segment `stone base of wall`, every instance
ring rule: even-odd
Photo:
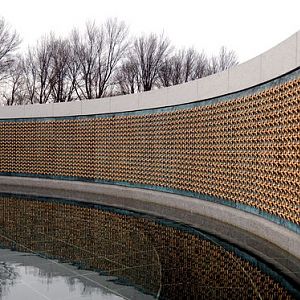
[[[23,194],[36,196],[61,198],[85,202],[89,202],[137,211],[155,215],[181,222],[200,228],[209,225],[210,233],[216,234],[233,243],[238,244],[242,247],[251,248],[252,253],[259,252],[265,240],[273,244],[298,259],[300,259],[300,239],[298,234],[272,222],[253,214],[215,203],[194,198],[174,194],[148,190],[111,185],[89,183],[85,182],[44,179],[24,177],[12,177],[0,176],[0,193],[6,193]],[[249,245],[247,237],[247,233],[257,236],[261,241],[260,245]],[[220,230],[220,222],[223,224],[221,232]]]

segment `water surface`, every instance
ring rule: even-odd
[[[269,298],[271,294],[276,298],[292,299],[299,297],[299,291],[295,282],[283,275],[281,271],[260,258],[217,237],[184,224],[148,215],[115,208],[67,200],[2,194],[0,198],[0,246],[9,250],[2,249],[0,253],[1,273],[1,299],[26,299],[85,299],[235,299],[250,299]],[[291,272],[296,276],[300,265],[292,267]]]

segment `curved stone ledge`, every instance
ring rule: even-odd
[[[0,176],[0,193],[9,193],[58,198],[87,202],[117,207],[155,215],[183,222],[197,227],[201,222],[203,218],[207,218],[221,222],[225,226],[227,224],[243,230],[267,241],[286,251],[298,259],[300,259],[300,239],[298,234],[265,219],[243,211],[228,207],[219,204],[179,195],[148,190],[118,186],[74,181],[66,181],[46,179],[12,177]],[[227,232],[225,237],[229,240],[240,243],[241,241],[232,240],[231,232]],[[212,232],[216,234],[223,234],[219,232],[214,232],[212,227]],[[229,231],[235,231],[232,227]],[[177,209],[180,213],[176,212]]]
[[[0,119],[17,118],[50,117],[68,116],[111,113],[140,110],[161,107],[170,106],[208,99],[232,93],[258,85],[280,76],[300,66],[300,31],[299,31],[278,45],[262,54],[248,61],[223,72],[186,83],[156,90],[129,95],[90,100],[78,101],[66,103],[53,103],[40,105],[40,104],[17,106],[10,106],[0,107]]]

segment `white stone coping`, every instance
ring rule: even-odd
[[[300,30],[290,37],[264,53],[246,62],[219,73],[183,84],[135,94],[97,99],[62,103],[39,104],[18,106],[8,106],[0,107],[0,119],[21,118],[70,116],[122,112],[169,106],[191,102],[215,97],[234,92],[257,85],[270,80],[286,73],[300,66]]]

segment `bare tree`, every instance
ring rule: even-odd
[[[20,43],[19,35],[14,31],[0,17],[0,83],[3,90],[0,94],[7,105],[12,105],[24,103],[36,103],[59,102],[87,99],[99,98],[109,95],[134,93],[142,91],[148,91],[156,87],[174,85],[186,82],[225,70],[237,64],[237,57],[234,51],[221,47],[219,54],[208,59],[204,52],[199,53],[193,48],[179,50],[174,53],[169,40],[163,35],[150,34],[135,38],[131,44],[128,40],[128,30],[124,23],[111,18],[99,27],[94,23],[87,23],[86,28],[83,34],[75,29],[67,39],[57,38],[51,33],[38,41],[35,47],[29,48],[25,57],[15,56],[14,52]]]
[[[219,54],[208,59],[207,58],[203,51],[199,53],[192,48],[185,50],[184,49],[176,52],[174,55],[166,59],[163,63],[159,71],[159,81],[161,86],[167,86],[174,85],[186,82],[204,77],[227,69],[237,64],[237,57],[234,51],[228,50],[224,47],[221,47]]]
[[[118,23],[116,19],[111,19],[106,22],[104,28],[104,32],[106,39],[106,43],[108,47],[107,51],[106,60],[106,64],[104,70],[103,82],[102,87],[103,92],[106,90],[105,86],[111,77],[113,72],[115,71],[118,64],[123,58],[124,60],[124,55],[129,45],[127,38],[128,34],[128,28],[126,27],[124,22]]]
[[[37,67],[38,73],[38,83],[37,94],[39,103],[47,103],[51,94],[52,83],[51,80],[53,78],[53,74],[54,70],[51,68],[52,58],[53,60],[54,51],[53,46],[51,41],[53,37],[44,37],[37,46],[34,52],[36,60]]]
[[[197,51],[192,48],[186,50],[185,49],[178,51],[172,56],[164,60],[163,64],[159,70],[159,80],[161,86],[169,86],[178,84],[190,81],[195,79],[200,78],[206,75],[207,66],[208,62],[204,53],[199,54]]]
[[[183,61],[183,82],[187,82],[191,80],[192,79],[192,75],[194,71],[195,67],[195,65],[198,53],[192,48],[182,52],[184,53],[182,54],[184,58]]]
[[[98,57],[102,52],[103,46],[103,39],[102,32],[93,24],[87,24],[85,35],[81,36],[78,30],[73,30],[71,39],[75,54],[74,58],[79,66],[79,76],[76,83],[76,92],[80,100],[81,99],[90,99],[94,98],[94,81],[95,73]]]
[[[166,87],[173,85],[172,76],[173,78],[173,68],[174,70],[173,63],[173,59],[171,58],[165,58],[160,67],[158,72],[159,86]]]
[[[16,50],[20,43],[21,42],[19,36],[16,32],[16,31],[11,30],[10,26],[7,24],[3,18],[0,18],[0,80],[5,78],[7,76],[7,72],[13,63],[13,58],[12,53]]]
[[[191,76],[191,80],[199,79],[208,75],[209,63],[209,62],[204,52],[202,51],[201,53],[197,53],[195,60],[195,63],[193,71]]]
[[[52,77],[50,78],[51,86],[51,99],[54,102],[60,102],[71,101],[76,98],[75,94],[75,87],[79,68],[77,64],[73,62],[73,53],[69,41],[65,39],[57,38],[52,37],[51,41],[52,49],[52,56],[51,71]]]
[[[80,67],[80,72],[76,86],[76,91],[80,99],[84,99],[100,98],[105,94],[106,90],[111,82],[112,76],[124,54],[128,45],[127,38],[128,31],[124,22],[119,22],[115,19],[110,19],[103,26],[97,27],[94,22],[87,24],[85,35],[81,36],[77,30],[73,31],[71,39],[74,47],[75,59]]]
[[[216,56],[211,56],[211,59],[210,57],[209,62],[207,68],[207,75],[209,75],[214,74],[219,72],[219,66],[218,57]]]
[[[54,38],[52,34],[44,37],[37,43],[36,47],[29,49],[27,55],[25,59],[24,68],[24,72],[26,77],[25,82],[26,82],[27,94],[30,103],[40,103],[40,104],[49,102],[53,86],[53,82],[54,70],[52,66],[53,57],[54,53],[53,40]]]
[[[223,71],[233,66],[238,64],[238,61],[236,53],[232,50],[228,50],[223,45],[220,49],[219,54],[216,56],[212,56],[209,63],[208,71],[208,75]]]
[[[171,75],[171,81],[172,85],[176,85],[185,82],[185,61],[184,63],[185,57],[185,50],[180,50],[182,51],[179,51],[170,59],[172,66],[173,69]]]
[[[199,55],[193,48],[190,48],[186,50],[184,49],[177,52],[173,59],[174,60],[173,65],[174,63],[173,80],[173,84],[177,84],[187,82],[193,79],[195,79],[194,76],[196,66],[197,66]]]
[[[222,71],[227,69],[233,66],[238,64],[238,61],[236,53],[232,50],[228,50],[226,47],[222,46],[219,53],[219,70]]]
[[[78,30],[74,29],[71,34],[68,40],[69,47],[69,54],[70,56],[68,62],[68,78],[70,82],[70,87],[73,91],[72,97],[76,100],[77,99],[82,100],[83,98],[82,91],[81,87],[82,87],[83,78],[82,71],[82,62],[79,55],[80,53],[80,36]]]
[[[142,84],[144,92],[151,90],[157,81],[159,71],[163,64],[165,60],[168,56],[170,51],[170,43],[168,39],[162,35],[158,36],[154,34],[151,34],[147,36],[142,36],[138,38],[134,41],[133,54],[133,58],[136,63],[138,67],[139,74]]]
[[[28,103],[32,104],[36,102],[37,100],[36,92],[38,83],[38,70],[35,59],[31,50],[29,49],[27,54],[23,62],[23,66],[24,78],[25,84],[26,96]]]
[[[5,100],[5,104],[8,105],[14,105],[23,104],[25,100],[24,83],[25,85],[24,77],[23,60],[21,56],[16,56],[18,57],[15,57],[7,73],[7,78],[5,79],[3,97]]]
[[[123,62],[123,63],[119,68],[116,74],[115,79],[115,83],[117,86],[117,93],[124,94],[132,94],[141,91],[141,82],[140,82],[138,66],[134,60],[130,58]]]

